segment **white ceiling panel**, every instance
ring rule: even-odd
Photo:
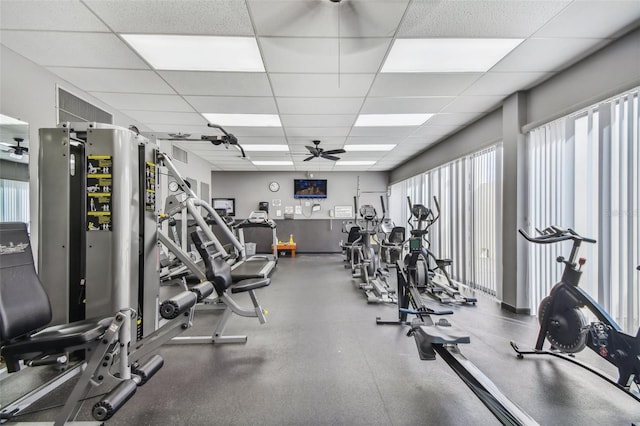
[[[117,109],[122,110],[159,111],[193,112],[193,108],[178,95],[139,94],[123,93],[97,92],[90,92],[92,95]]]
[[[271,74],[271,81],[275,95],[285,97],[362,97],[366,95],[376,74]]]
[[[185,96],[185,100],[195,108],[198,112],[209,113],[234,113],[257,114],[277,114],[277,109],[275,101],[272,97],[264,97],[214,96]]]
[[[406,137],[413,133],[419,126],[400,126],[398,127],[354,127],[349,135],[349,136],[362,137],[370,136],[375,137],[387,136],[398,137]]]
[[[174,90],[152,71],[142,70],[124,70],[112,69],[80,68],[48,67],[47,69],[55,74],[86,91],[133,93],[175,94]]]
[[[322,38],[260,38],[265,66],[268,72],[305,73],[374,73],[378,71],[389,46],[391,39],[372,39],[362,38],[354,39]]]
[[[491,69],[494,72],[550,72],[559,71],[569,66],[588,54],[600,48],[610,41],[606,40],[589,38],[567,38],[563,39],[545,38],[534,38],[526,40]]]
[[[528,0],[504,0],[482,1],[472,0],[464,1],[414,1],[410,7],[398,33],[398,38],[409,37],[439,37],[518,38],[530,36],[549,20],[570,3],[570,1],[556,0],[550,1]]]
[[[111,32],[104,24],[79,1],[75,0],[67,1],[35,0],[26,1],[22,0],[1,0],[0,5],[0,29],[35,30],[77,31],[86,32]]]
[[[352,126],[356,119],[356,115],[321,115],[317,114],[299,115],[286,115],[282,114],[280,117],[283,125],[287,128],[290,127],[348,127]]]
[[[571,37],[598,38],[606,38],[614,36],[627,29],[629,25],[634,24],[640,17],[640,5],[638,0],[615,0],[599,1],[581,0],[573,2],[545,25],[539,31],[535,33],[535,37],[552,37],[556,38]]]
[[[126,33],[188,34],[217,35],[231,35],[235,36],[254,35],[249,15],[244,1],[230,0],[218,0],[214,1],[202,0],[139,0],[133,1],[111,0],[84,0],[88,7],[98,14],[115,32]]]
[[[368,97],[363,105],[361,113],[389,114],[408,113],[436,113],[454,100],[454,97],[440,96],[442,97]]]
[[[37,64],[45,66],[59,66],[82,67],[141,69],[150,68],[114,34],[100,33],[57,32],[39,31],[22,31],[6,30],[0,32],[0,38],[2,44],[19,53]]]
[[[126,114],[135,119],[144,123],[152,124],[197,125],[201,125],[206,126],[207,121],[199,113],[175,112],[143,111],[122,111]]]
[[[286,129],[287,137],[306,138],[312,139],[316,139],[326,137],[346,137],[351,129],[350,127],[333,127],[321,128],[304,127],[300,128],[296,127],[290,127]]]
[[[233,72],[208,72],[186,71],[162,71],[158,73],[182,95],[205,95],[228,96],[253,96],[258,97],[271,96],[272,94],[268,79],[265,73]]]
[[[277,100],[278,107],[281,114],[357,114],[361,107],[365,97],[357,98],[294,98],[278,97]]]
[[[502,95],[506,96],[519,90],[526,90],[536,83],[540,82],[553,74],[551,73],[536,72],[524,73],[506,73],[490,72],[485,74],[481,77],[466,90],[462,94],[465,96],[490,95]]]
[[[169,133],[188,134],[193,141],[181,141],[188,151],[209,161],[213,170],[389,170],[501,105],[503,99],[515,92],[528,89],[581,60],[632,28],[640,28],[640,0],[346,0],[335,3],[329,0],[0,0],[0,44],[62,78],[61,84],[77,87],[101,100],[113,111],[139,120],[141,127],[166,138]],[[149,69],[145,61],[124,42],[122,34],[145,34],[256,37],[266,72],[157,71]],[[508,38],[525,40],[488,72],[460,73],[380,73],[380,69],[392,43],[403,38]],[[221,135],[220,131],[209,127],[200,113],[237,114],[278,114],[283,127],[226,127],[243,144],[287,144],[294,154],[247,152],[256,159],[293,158],[295,166],[255,166],[235,149],[227,149],[199,139],[203,135]],[[347,152],[344,159],[372,158],[379,162],[374,166],[336,167],[332,161],[303,162],[309,145],[318,138],[325,149],[336,149],[348,144],[396,144],[392,152]],[[436,114],[422,126],[380,127],[353,127],[359,114],[426,114]]]
[[[343,37],[388,37],[393,35],[406,8],[408,0],[351,0],[342,4],[327,1],[305,0],[272,0],[268,1],[260,0],[249,0],[249,8],[255,24],[257,34],[261,36],[314,37],[335,37],[339,34]]]
[[[444,136],[455,132],[461,129],[464,126],[456,125],[437,125],[428,124],[423,126],[414,132],[410,137],[421,137],[433,135],[440,136]]]
[[[481,73],[453,73],[449,74],[439,73],[426,73],[422,74],[412,73],[387,73],[378,75],[371,89],[370,96],[408,97],[413,96],[454,96],[461,93],[482,75]]]
[[[455,98],[445,107],[440,111],[444,113],[456,113],[463,112],[461,113],[474,112],[486,112],[494,109],[499,105],[500,105],[505,96],[460,96]]]

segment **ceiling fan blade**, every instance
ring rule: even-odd
[[[335,156],[323,154],[321,157],[330,160],[335,161],[340,160],[340,158]]]
[[[305,146],[309,151],[309,152],[315,156],[317,156],[319,155],[321,151],[318,148],[309,146]]]
[[[343,149],[333,149],[335,150],[330,150],[322,152],[325,154],[330,154],[328,155],[334,154],[338,154],[345,153],[347,152]]]
[[[311,156],[310,156],[304,159],[303,161],[308,161],[313,159],[317,157],[313,155]]]

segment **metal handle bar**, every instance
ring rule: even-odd
[[[580,236],[576,232],[571,229],[564,230],[555,226],[551,226],[543,231],[537,231],[542,234],[541,236],[533,237],[527,234],[522,228],[517,231],[526,239],[531,242],[541,244],[549,244],[568,240],[581,241],[589,243],[596,243],[596,240]]]

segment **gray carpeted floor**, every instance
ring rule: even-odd
[[[486,408],[442,360],[420,362],[413,338],[406,337],[407,327],[375,325],[376,316],[392,319],[397,316],[396,305],[368,305],[338,255],[299,255],[296,259],[280,258],[271,286],[257,291],[262,307],[269,310],[268,323],[261,326],[255,318],[232,317],[226,334],[247,334],[248,343],[232,345],[170,345],[160,349],[166,365],[107,424],[114,425],[411,425],[419,424],[448,425],[485,425],[498,423]],[[453,307],[452,322],[469,333],[472,344],[461,346],[462,353],[482,370],[501,390],[539,422],[546,425],[627,425],[640,419],[640,404],[600,379],[564,361],[545,357],[517,359],[509,344],[513,338],[524,347],[533,344],[537,331],[536,318],[509,314],[500,310],[497,301],[480,295],[478,305]],[[219,313],[199,311],[191,335],[211,334]],[[597,364],[611,375],[617,372],[590,352],[582,351],[577,357]],[[46,412],[24,418],[39,420],[47,418]],[[245,294],[236,298],[244,305],[251,304]],[[3,380],[0,389],[10,385]],[[84,409],[80,416],[88,419]]]

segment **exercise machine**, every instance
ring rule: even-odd
[[[437,197],[433,197],[436,213],[431,208],[424,208],[427,210],[418,209],[422,218],[415,218],[418,222],[416,227],[411,223],[410,219],[408,223],[412,227],[410,243],[415,236],[421,238],[423,249],[417,255],[415,266],[416,279],[420,290],[440,302],[447,304],[458,303],[476,304],[477,298],[463,295],[460,290],[460,286],[450,278],[446,268],[454,262],[450,259],[443,259],[436,257],[430,247],[430,243],[427,237],[429,229],[440,218],[440,209]],[[408,198],[408,200],[409,206],[411,212],[415,207]]]
[[[347,238],[346,242],[341,240],[340,246],[345,256],[345,268],[351,268],[352,264],[352,256],[358,254],[352,248],[354,243],[359,240],[360,236],[361,227],[355,221],[350,220],[348,221],[344,221],[342,225],[342,232],[347,234]],[[355,263],[359,263],[359,259],[355,259]]]
[[[371,240],[377,236],[377,229],[379,221],[375,208],[371,205],[362,205],[358,211],[361,218],[363,226],[360,228],[359,237],[351,246],[351,269],[353,278],[359,279],[359,286],[365,293],[368,303],[396,303],[396,298],[395,291],[390,288],[388,277],[388,271],[381,268],[378,254],[371,244]],[[357,208],[357,200],[354,196],[354,203]]]
[[[198,300],[208,296],[214,290],[211,282],[203,283],[190,291],[184,291],[158,305],[156,310],[163,320],[162,326],[142,339],[134,340],[131,331],[131,324],[136,322],[137,314],[134,309],[122,309],[110,315],[47,327],[53,316],[50,300],[35,270],[26,223],[0,223],[0,272],[3,278],[0,302],[0,353],[10,374],[4,380],[9,380],[23,368],[54,365],[66,367],[62,373],[0,409],[0,423],[17,420],[26,409],[72,378],[77,378],[53,424],[63,425],[75,420],[84,401],[88,398],[100,397],[91,410],[93,418],[98,421],[86,424],[98,424],[112,417],[135,393],[138,387],[144,385],[164,364],[163,358],[154,353],[166,341],[191,327],[194,307]],[[94,391],[109,386],[110,390],[105,394]]]
[[[640,328],[635,336],[626,334],[610,315],[585,291],[579,285],[583,266],[587,260],[583,258],[578,258],[579,249],[582,243],[597,243],[594,239],[583,237],[573,230],[551,226],[541,231],[537,231],[539,235],[531,236],[522,229],[518,231],[527,241],[537,244],[549,244],[565,241],[572,241],[572,247],[568,260],[561,256],[555,260],[565,265],[561,280],[551,290],[550,294],[541,301],[538,310],[538,317],[540,328],[534,350],[521,350],[516,343],[510,342],[519,359],[527,355],[551,355],[571,362],[597,375],[626,392],[640,402]],[[587,347],[617,368],[619,375],[617,381],[570,356],[586,348]],[[595,316],[597,320],[588,324],[580,308],[585,308]],[[543,349],[545,338],[551,345],[550,349]]]
[[[268,260],[273,260],[277,262],[278,254],[277,246],[278,242],[277,231],[277,227],[274,220],[269,219],[268,214],[266,211],[259,210],[250,212],[248,218],[240,222],[234,224],[234,228],[237,232],[238,238],[241,244],[245,246],[245,240],[244,229],[267,229],[271,231],[271,237],[272,255],[254,255],[254,257],[261,257]]]
[[[383,264],[388,268],[394,268],[398,260],[402,259],[405,240],[405,227],[395,226],[392,221],[389,219],[383,221],[380,225],[380,230],[384,235],[379,247],[379,255]]]
[[[454,313],[450,310],[435,310],[426,304],[421,294],[417,271],[419,258],[426,255],[425,238],[434,213],[422,204],[414,204],[410,210],[417,223],[412,227],[409,242],[409,253],[404,262],[398,260],[396,269],[398,280],[398,320],[382,320],[379,316],[376,320],[377,325],[409,325],[410,329],[407,335],[414,337],[418,351],[421,360],[435,360],[437,354],[444,360],[502,424],[509,425],[536,425],[536,421],[504,395],[491,380],[486,377],[480,370],[461,353],[458,344],[470,344],[470,337],[444,317]],[[412,321],[408,321],[408,315],[416,315]],[[434,321],[433,316],[440,319]]]

